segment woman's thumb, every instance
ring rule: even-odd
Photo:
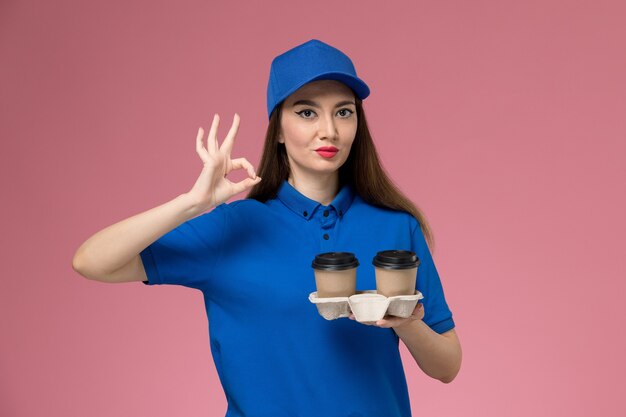
[[[235,192],[235,193],[239,193],[244,191],[252,187],[261,181],[261,177],[257,176],[255,179],[249,178],[247,178],[239,182],[234,184]]]

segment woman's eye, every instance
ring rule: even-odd
[[[302,116],[305,113],[315,113],[312,110],[306,109],[298,112],[296,112],[297,114]],[[306,117],[304,118],[308,118],[310,117]]]
[[[346,117],[346,118],[350,116],[352,113],[353,115],[353,111],[349,109],[342,109],[338,111],[338,113],[343,112],[350,112],[344,116]]]

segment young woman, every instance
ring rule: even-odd
[[[401,338],[420,368],[430,377],[450,383],[460,370],[461,350],[454,323],[427,243],[433,239],[424,216],[390,181],[380,165],[366,121],[361,101],[369,95],[369,88],[357,75],[351,60],[341,51],[314,38],[274,58],[271,65],[267,99],[269,121],[259,172],[244,158],[230,158],[240,122],[237,113],[221,147],[216,136],[220,118],[215,114],[205,148],[203,128],[199,129],[195,145],[204,167],[191,190],[164,204],[113,225],[95,234],[78,249],[73,261],[74,269],[87,278],[108,282],[142,281],[146,284],[175,284],[197,289],[203,292],[209,325],[210,348],[228,403],[227,416],[411,416],[409,397],[398,345]],[[376,289],[374,268],[370,261],[379,250],[400,249],[415,251],[420,260],[415,287],[425,296],[408,319],[390,316],[370,325],[344,319],[324,320],[307,296],[316,289],[311,263],[316,254],[333,251],[354,252],[361,264],[357,270],[357,288]],[[246,170],[248,178],[234,184],[225,177],[236,168]],[[233,195],[248,190],[248,198],[226,203]]]

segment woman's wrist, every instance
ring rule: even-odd
[[[398,326],[392,327],[396,333],[401,339],[409,335],[413,335],[419,332],[420,333],[424,331],[427,327],[429,330],[429,326],[420,319],[416,319],[414,320],[410,320]]]
[[[185,207],[187,212],[191,218],[195,217],[207,211],[212,208],[207,206],[199,201],[192,195],[188,193],[184,193],[180,195],[179,194],[178,198],[185,203],[183,203]]]

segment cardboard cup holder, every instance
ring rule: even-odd
[[[378,294],[376,290],[368,290],[364,291],[358,291],[353,295],[349,297],[341,297],[317,298],[317,292],[312,292],[309,296],[309,301],[315,304],[320,315],[327,320],[333,320],[338,318],[349,317],[352,312],[358,322],[369,323],[382,319],[386,315],[390,315],[404,318],[409,317],[412,313],[419,300],[425,298],[417,289],[413,295],[403,295],[388,297]]]

